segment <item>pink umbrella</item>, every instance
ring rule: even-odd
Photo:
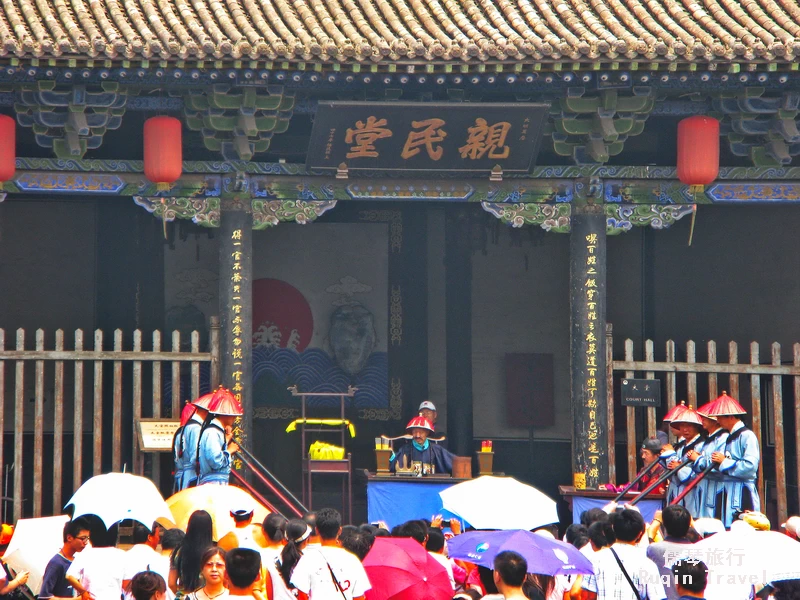
[[[366,594],[367,600],[451,600],[453,591],[446,569],[437,561],[429,555],[423,546],[411,538],[400,538],[378,537],[363,562],[372,587]]]

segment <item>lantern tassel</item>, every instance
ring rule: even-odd
[[[167,234],[166,219],[166,213],[167,209],[166,204],[166,199],[161,197],[162,211],[162,227],[164,239],[167,240],[168,238]],[[160,185],[166,185],[164,184],[157,184]]]
[[[156,185],[157,192],[165,192],[170,190],[172,186],[172,184],[168,182],[157,182]]]
[[[689,185],[689,192],[693,195],[694,205],[693,203],[692,219],[690,227],[690,231],[688,243],[688,247],[692,245],[693,236],[696,220],[697,204],[696,199],[698,193],[702,194],[704,191],[704,185],[700,184],[700,185]]]

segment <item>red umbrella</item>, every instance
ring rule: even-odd
[[[446,570],[437,560],[430,556],[423,546],[411,538],[378,537],[363,562],[372,587],[366,594],[367,600],[450,600],[454,593]]]

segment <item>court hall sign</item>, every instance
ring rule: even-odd
[[[546,104],[520,103],[468,103],[356,102],[320,102],[315,117],[307,159],[308,169],[438,172],[487,173],[498,167],[505,173],[528,173],[534,166],[549,108]]]

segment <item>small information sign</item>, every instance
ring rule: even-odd
[[[172,420],[143,418],[138,420],[137,429],[139,448],[145,452],[172,452],[174,435],[180,425],[180,421]]]
[[[659,380],[637,379],[623,379],[621,387],[622,406],[647,407],[661,407],[661,383]]]

